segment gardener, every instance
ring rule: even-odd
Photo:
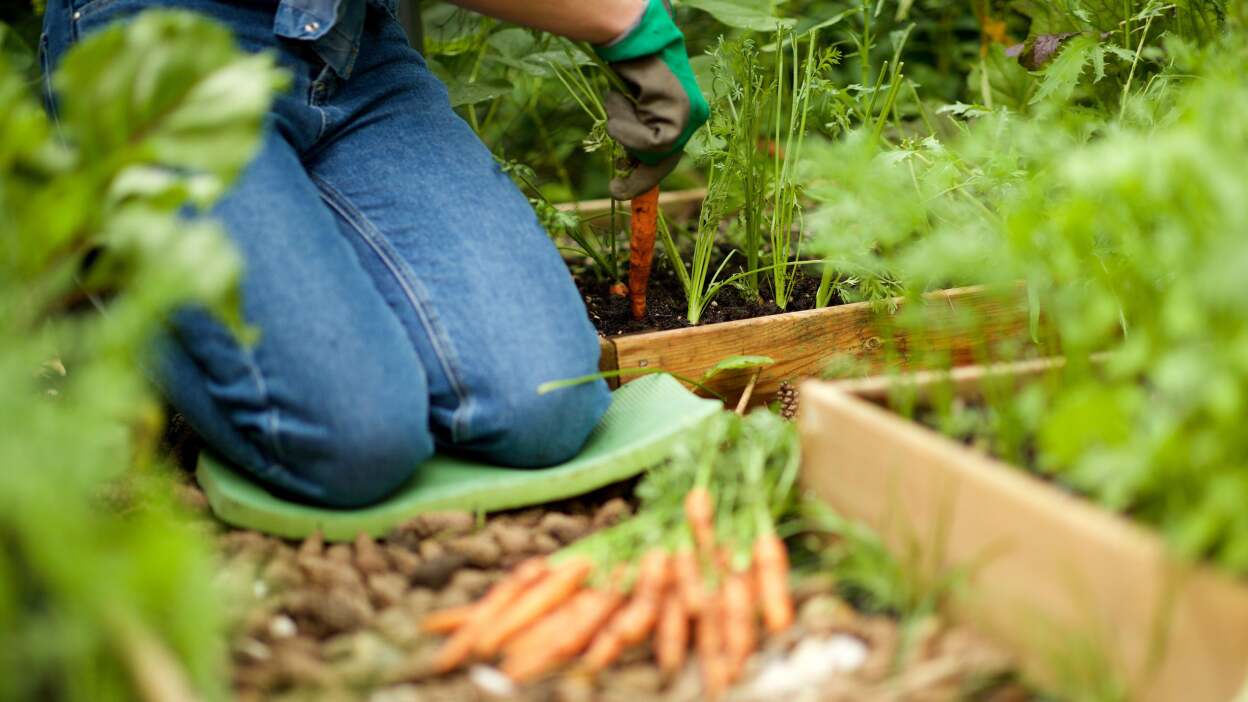
[[[261,151],[213,214],[223,222],[246,264],[242,290],[244,318],[261,332],[257,343],[245,347],[204,311],[187,309],[176,316],[156,373],[171,402],[216,451],[280,492],[340,508],[364,505],[386,497],[439,448],[513,467],[559,464],[577,453],[610,400],[602,381],[539,397],[538,384],[595,372],[599,353],[596,335],[566,267],[523,196],[469,127],[451,110],[446,90],[404,36],[393,0],[49,0],[45,20],[47,59],[53,65],[72,42],[110,22],[156,6],[181,7],[208,15],[231,28],[244,49],[272,51],[292,76],[293,86],[273,106]],[[621,200],[648,189],[672,169],[690,135],[706,118],[706,105],[692,78],[682,37],[660,0],[460,0],[459,4],[483,13],[592,43],[634,91],[634,100],[609,95],[610,131],[640,163],[611,186]]]

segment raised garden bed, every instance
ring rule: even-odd
[[[830,361],[849,359],[875,370],[891,365],[905,365],[911,357],[905,333],[894,324],[891,309],[905,305],[900,298],[889,305],[875,306],[864,302],[674,330],[634,334],[603,338],[602,370],[659,368],[684,377],[698,378],[720,361],[732,355],[766,355],[775,360],[775,364],[762,369],[754,389],[754,397],[763,401],[774,395],[783,381],[821,375]],[[976,287],[933,292],[925,297],[945,333],[924,337],[922,347],[925,354],[947,354],[957,366],[978,362],[985,343],[1022,338],[1028,329],[1028,312],[1024,296],[1008,299]],[[707,386],[735,401],[752,378],[754,370],[728,371],[715,376]],[[637,376],[624,375],[619,382],[627,382]],[[972,323],[959,324],[959,320],[976,320]]]
[[[1028,672],[1059,686],[1109,670],[1126,686],[1129,699],[1222,702],[1241,692],[1248,674],[1248,584],[1206,566],[1189,564],[1176,558],[1157,534],[1127,519],[890,411],[888,401],[895,379],[874,378],[833,383],[807,382],[800,391],[805,485],[844,516],[860,519],[878,531],[896,553],[920,554],[926,566],[940,571],[963,570],[969,595],[953,604],[956,615],[1017,651]],[[1061,361],[1035,361],[1007,366],[961,368],[948,373],[917,373],[904,380],[919,393],[952,384],[956,392],[969,400],[987,373],[1011,375],[1020,383],[1036,378]]]

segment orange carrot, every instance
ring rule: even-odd
[[[594,639],[584,658],[586,670],[599,673],[617,659],[625,649],[643,641],[653,628],[658,618],[662,595],[669,578],[669,555],[658,548],[649,552],[643,557],[638,578],[632,597],[626,606],[617,611],[608,624]]]
[[[466,605],[445,609],[431,613],[422,620],[422,628],[425,632],[440,634],[449,634],[464,625],[470,619],[478,604],[474,603]]]
[[[696,616],[700,613],[705,597],[702,587],[699,567],[696,555],[690,551],[682,551],[675,554],[673,563],[676,586],[686,610],[690,616]]]
[[[759,599],[765,624],[768,631],[773,634],[780,632],[791,626],[794,620],[794,607],[788,583],[789,562],[786,548],[782,540],[775,533],[760,535],[755,541],[753,553]]]
[[[713,507],[711,495],[705,487],[698,486],[690,490],[685,499],[684,506],[686,517],[694,534],[694,538],[700,552],[708,555],[713,553],[714,538],[713,515]]]
[[[507,639],[502,648],[500,654],[504,657],[514,656],[519,652],[541,647],[546,642],[560,634],[569,623],[575,620],[576,614],[578,592],[560,605],[515,635]]]
[[[581,557],[567,560],[525,591],[506,611],[500,612],[475,642],[472,650],[480,657],[489,658],[495,655],[507,640],[564,602],[576,592],[592,570],[593,564],[589,559]]]
[[[707,699],[717,699],[729,686],[729,667],[724,648],[723,614],[720,593],[714,593],[707,597],[697,621],[697,649],[703,676],[704,694]]]
[[[602,626],[619,606],[623,599],[622,593],[613,589],[601,590],[583,590],[573,598],[565,626],[546,641],[537,642],[523,650],[510,649],[500,668],[508,677],[517,682],[531,681],[571,659],[583,650]]]
[[[689,642],[689,630],[688,613],[681,595],[674,589],[669,589],[661,607],[653,644],[657,663],[664,678],[671,678],[683,667]]]
[[[471,615],[442,646],[434,660],[434,669],[440,673],[448,672],[462,664],[468,659],[480,637],[493,625],[495,619],[513,603],[525,596],[527,592],[546,576],[547,570],[544,559],[531,559],[519,565],[512,574],[495,585],[473,609]]]
[[[753,594],[749,576],[744,572],[734,572],[726,577],[722,591],[725,652],[728,660],[730,682],[739,678],[746,662],[757,646],[756,617]]]
[[[633,198],[631,202],[631,233],[628,287],[633,318],[641,321],[646,315],[646,299],[657,231],[659,189],[657,185],[648,191]]]

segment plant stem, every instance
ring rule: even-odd
[[[1130,68],[1128,77],[1123,87],[1118,118],[1121,120],[1125,112],[1129,91],[1140,56],[1149,32],[1154,15],[1150,15],[1145,24],[1142,35]]]

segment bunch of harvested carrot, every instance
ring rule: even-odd
[[[761,611],[768,632],[783,631],[793,620],[783,543],[772,534],[756,541],[753,569],[728,570],[713,541],[712,514],[702,496],[691,493],[687,515],[691,532],[701,535],[698,551],[682,550],[675,554],[654,546],[643,554],[631,592],[625,593],[614,576],[604,587],[587,587],[594,564],[576,553],[556,563],[540,559],[525,562],[475,604],[434,613],[423,622],[426,631],[450,635],[435,660],[436,671],[447,672],[471,660],[488,661],[502,655],[501,670],[516,682],[529,682],[575,661],[579,670],[597,674],[615,662],[624,651],[653,637],[653,651],[661,672],[669,678],[683,668],[690,642],[691,623],[708,697],[716,697],[739,677],[759,642],[757,614]]]
[[[780,436],[774,443],[759,442],[737,449],[711,441],[732,460],[698,460],[696,467],[682,473],[672,466],[650,475],[637,492],[652,496],[635,518],[599,532],[553,556],[523,563],[475,604],[434,613],[424,621],[424,630],[448,636],[434,663],[438,672],[447,672],[469,662],[501,660],[501,670],[516,682],[532,681],[566,666],[593,675],[609,667],[628,649],[650,640],[654,658],[665,680],[684,670],[691,644],[696,651],[707,698],[716,698],[741,677],[761,641],[759,622],[768,634],[780,633],[794,622],[793,604],[788,585],[788,557],[784,543],[775,532],[771,508],[792,485],[786,476],[796,444],[787,422],[747,419],[741,436]],[[754,424],[774,433],[765,435]]]

